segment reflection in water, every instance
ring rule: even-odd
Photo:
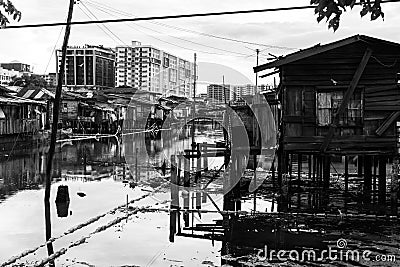
[[[45,210],[45,231],[46,241],[49,241],[51,238],[51,216],[50,205],[49,201],[45,200],[44,202]],[[54,243],[51,242],[47,243],[47,248],[48,256],[52,255],[54,253],[53,244]],[[49,264],[51,266],[55,266],[55,265],[54,261],[50,261]]]

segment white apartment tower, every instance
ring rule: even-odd
[[[143,45],[139,42],[133,41],[131,46],[116,46],[115,86],[128,86],[140,89],[154,92],[158,92],[164,95],[175,95],[185,97],[192,97],[193,91],[194,65],[193,63],[173,55],[167,52],[148,45]]]

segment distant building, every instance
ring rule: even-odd
[[[230,85],[211,84],[207,86],[207,94],[208,100],[212,103],[227,103],[230,101],[234,99],[234,93],[231,89],[231,85]]]
[[[2,67],[0,67],[0,85],[4,86],[9,85],[12,80],[13,77],[21,77],[23,74],[20,72],[19,71],[6,69]]]
[[[82,47],[73,46],[67,47],[66,63],[63,84],[67,89],[80,89],[84,88],[97,90],[101,89],[114,87],[114,75],[115,53],[112,49],[101,46],[86,45]],[[56,54],[57,60],[57,73],[59,73],[61,62],[61,50],[57,50]]]
[[[116,57],[115,80],[116,86],[127,86],[149,91],[161,93],[165,95],[175,95],[183,97],[192,97],[193,90],[194,68],[194,64],[188,61],[173,55],[167,52],[148,45],[143,45],[139,42],[133,41],[131,46],[120,46],[116,47]]]
[[[31,71],[31,67],[30,65],[18,62],[12,62],[10,63],[0,63],[0,66],[5,69],[10,70],[14,70],[19,72],[23,72],[30,73]]]
[[[258,93],[265,91],[272,88],[272,86],[263,84],[264,85],[259,85],[256,87],[255,85],[249,84],[245,84],[247,85],[237,85],[233,86],[233,90],[235,95],[235,100],[239,100],[241,98],[245,96],[252,96]]]
[[[57,85],[57,77],[56,73],[47,73],[49,74],[40,75],[40,77],[44,79],[49,87],[56,87]]]

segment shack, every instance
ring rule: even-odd
[[[397,154],[397,144],[396,123],[400,115],[400,93],[398,81],[398,75],[400,67],[400,44],[363,35],[356,35],[325,45],[319,45],[290,54],[254,68],[255,73],[270,69],[274,69],[261,77],[279,73],[280,85],[275,89],[280,109],[280,117],[277,123],[279,128],[279,147],[276,160],[278,164],[278,182],[282,180],[282,175],[292,173],[292,167],[296,164],[298,178],[300,182],[303,163],[306,161],[309,179],[321,177],[320,185],[325,189],[329,188],[331,180],[331,160],[343,161],[344,169],[345,191],[348,191],[349,161],[355,159],[357,164],[357,175],[363,179],[363,189],[364,203],[371,203],[371,192],[376,186],[375,179],[378,178],[379,203],[384,204],[386,200],[386,163],[390,162]]]

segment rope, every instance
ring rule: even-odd
[[[390,65],[385,64],[379,60],[379,59],[374,56],[371,56],[375,61],[384,67],[389,68],[391,68],[395,66],[397,62],[397,59],[395,59],[394,63],[393,63]]]

